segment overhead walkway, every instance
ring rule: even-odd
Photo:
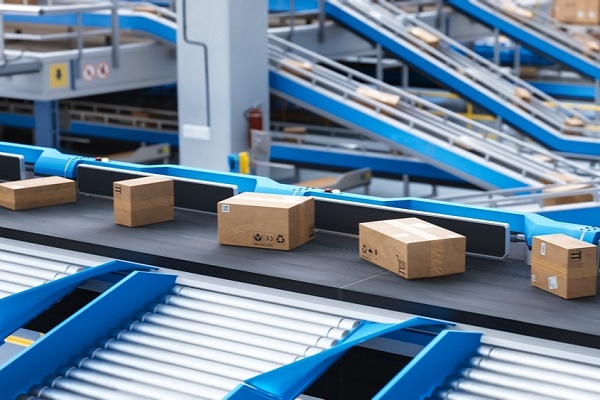
[[[449,4],[459,11],[464,13],[482,23],[498,30],[507,36],[524,45],[539,54],[555,61],[595,81],[600,80],[600,54],[597,48],[599,42],[593,37],[583,34],[572,35],[567,32],[558,21],[550,17],[519,7],[498,1],[488,0],[449,0]]]
[[[448,37],[426,25],[388,2],[374,2],[363,0],[328,0],[325,5],[327,15],[381,46],[412,67],[435,81],[494,114],[517,130],[543,144],[550,149],[567,153],[595,155],[600,154],[600,143],[595,139],[596,133],[586,128],[587,120],[582,114],[562,106],[558,102],[519,78],[507,72]],[[547,107],[550,103],[557,108]]]
[[[597,173],[583,169],[576,164],[555,155],[538,146],[520,141],[511,136],[482,125],[372,78],[318,55],[275,36],[271,36],[269,48],[271,92],[344,125],[392,143],[405,153],[415,155],[436,167],[483,188],[511,188],[527,186],[538,186],[542,183],[565,182],[565,173],[576,180],[581,176]],[[541,154],[551,159],[550,163],[538,161]]]

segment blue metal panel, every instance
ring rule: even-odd
[[[142,309],[146,303],[164,292],[174,284],[176,276],[170,275],[135,272],[105,292],[95,300],[66,320],[6,364],[0,370],[0,382],[4,383],[2,387],[2,398],[9,399],[15,399],[20,394],[26,393],[32,385],[42,382],[47,375],[55,373],[59,367],[67,365],[72,358],[80,354],[97,340],[108,335],[110,331]]]
[[[498,116],[514,127],[542,143],[550,149],[576,154],[600,155],[600,142],[594,141],[584,142],[580,140],[566,140],[551,133],[548,126],[541,122],[512,107],[494,96],[488,96],[470,84],[458,73],[441,66],[422,51],[409,43],[399,41],[385,34],[368,23],[364,22],[331,3],[326,3],[325,10],[328,15],[369,39],[380,44],[395,55],[440,84],[447,87]]]
[[[366,167],[370,167],[374,173],[384,176],[389,176],[398,177],[404,174],[424,179],[430,180],[450,182],[465,184],[468,183],[457,177],[430,165],[426,163],[415,160],[386,158],[362,154],[355,154],[339,153],[316,149],[298,148],[291,146],[272,144],[271,149],[271,159],[274,161],[313,165],[324,167],[346,169],[356,169]]]
[[[137,264],[118,261],[113,261],[96,267],[87,269],[60,279],[11,295],[0,300],[0,340],[6,337],[32,319],[74,289],[84,283],[88,279],[118,271],[128,271],[136,269],[148,270],[153,268]]]
[[[392,120],[370,112],[361,112],[350,106],[325,95],[293,80],[271,71],[269,75],[270,79],[270,87],[326,111],[330,114],[338,116],[354,125],[372,132],[397,143],[404,147],[408,147],[417,155],[427,160],[438,160],[455,170],[457,175],[461,173],[468,174],[482,182],[486,182],[499,188],[515,188],[528,186],[527,184],[519,180],[505,175],[486,166],[484,162],[475,161],[471,158],[467,158],[448,150],[447,145],[439,145],[432,140],[427,140],[402,130],[395,125],[388,122]]]
[[[511,18],[494,11],[489,11],[479,6],[477,1],[473,0],[449,0],[449,4],[455,8],[484,24],[498,29],[503,33],[516,41],[525,45],[533,51],[543,56],[551,59],[595,80],[600,80],[600,66],[579,56],[574,52],[554,46],[545,37],[538,35],[533,31],[529,29],[522,29],[511,21]]]
[[[578,84],[554,82],[543,82],[529,81],[528,83],[552,97],[557,98],[564,98],[588,101],[595,101],[595,89],[593,84]]]
[[[346,352],[351,348],[364,342],[399,330],[419,327],[453,325],[449,323],[429,319],[418,317],[397,324],[386,324],[370,322],[366,322],[353,333],[336,346],[317,354],[284,366],[245,381],[246,387],[237,388],[226,398],[230,400],[238,400],[271,398],[280,399],[292,399],[297,397],[307,388],[325,371]],[[255,397],[249,397],[248,394],[254,391],[260,394]]]
[[[91,137],[95,137],[128,141],[154,143],[168,143],[175,148],[179,145],[179,137],[177,132],[171,133],[152,130],[147,130],[136,128],[131,128],[82,122],[72,122],[67,131],[70,134]]]
[[[34,116],[35,120],[34,137],[35,145],[39,146],[59,148],[59,116],[58,101],[54,100],[48,101],[34,101]]]
[[[294,0],[294,11],[318,11],[319,7],[319,0]],[[269,0],[268,6],[270,13],[289,12],[291,8],[290,7],[290,0]]]
[[[567,223],[580,224],[586,226],[600,226],[600,206],[595,203],[590,205],[580,206],[573,204],[571,208],[560,208],[556,210],[552,210],[542,209],[538,214],[556,221],[569,222]]]
[[[468,332],[444,331],[437,337],[374,397],[373,400],[416,399],[422,399],[429,398],[437,387],[462,364],[473,355],[480,343],[481,333]]]
[[[0,125],[20,128],[33,129],[35,126],[35,120],[33,116],[27,115],[23,115],[7,113],[0,113]]]

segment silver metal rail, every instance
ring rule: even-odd
[[[347,7],[392,36],[408,42],[443,67],[461,75],[465,82],[476,87],[479,91],[493,98],[497,98],[520,113],[525,113],[531,118],[537,119],[548,125],[547,130],[556,136],[570,131],[587,136],[599,137],[598,132],[567,124],[574,119],[586,125],[589,120],[581,113],[561,106],[560,102],[552,98],[516,76],[472,51],[460,43],[425,24],[388,1],[356,0],[329,0]],[[549,103],[556,107],[547,107]]]
[[[216,291],[176,285],[160,301],[139,314],[137,320],[127,323],[104,340],[101,345],[78,358],[72,365],[63,369],[59,375],[47,380],[50,384],[33,386],[26,396],[36,396],[41,399],[143,399],[221,399],[246,379],[320,352],[333,346],[361,323],[355,319]]]
[[[539,182],[550,182],[559,183],[565,181],[556,173],[566,173],[588,178],[600,176],[598,172],[588,170],[580,165],[555,155],[539,146],[519,140],[505,133],[498,131],[452,112],[395,87],[386,84],[277,37],[270,36],[269,54],[271,69],[297,77],[315,90],[327,90],[343,99],[369,108],[382,118],[391,118],[412,129],[418,130],[420,135],[431,140],[442,141],[456,151],[461,152],[468,151],[482,162],[495,164],[509,171]],[[396,106],[390,106],[361,93],[359,89],[365,87],[387,95],[395,96]],[[550,162],[541,162],[536,158],[544,156]],[[411,153],[411,148],[402,150]]]

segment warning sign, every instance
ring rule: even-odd
[[[96,71],[94,65],[90,64],[85,64],[82,68],[81,75],[83,79],[87,82],[90,82],[94,80],[96,75]]]
[[[109,66],[107,62],[99,62],[96,68],[96,75],[98,78],[102,80],[107,78],[110,72],[110,70]]]
[[[51,89],[68,87],[69,83],[68,64],[66,63],[58,63],[49,65],[49,86]]]

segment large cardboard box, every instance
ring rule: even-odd
[[[573,192],[589,188],[592,187],[588,184],[580,183],[581,184],[574,183],[572,184],[567,184],[544,189],[543,188],[543,193],[553,195],[553,197],[548,197],[543,199],[543,206],[549,206],[593,201],[593,197],[592,193],[573,194]]]
[[[592,25],[600,23],[600,0],[554,0],[553,11],[553,16],[560,21],[573,24],[588,25]]]
[[[413,279],[465,273],[465,260],[466,238],[461,235],[421,220],[417,218],[376,221],[359,224],[359,256],[407,279]]]
[[[532,244],[532,269],[531,284],[537,287],[567,299],[588,296],[596,295],[598,265],[597,258],[597,247],[593,245],[562,234],[552,234],[550,235],[534,236]]]
[[[314,235],[314,198],[308,197],[245,192],[218,203],[218,239],[220,244],[250,247],[256,247],[279,250],[291,250],[313,239]]]
[[[0,206],[8,208],[12,210],[22,210],[42,207],[63,204],[72,203],[76,201],[76,186],[74,181],[60,177],[52,176],[51,177],[37,178],[8,182],[0,184]]]
[[[150,176],[139,178],[114,182],[113,187],[114,217],[114,223],[130,227],[135,227],[174,220],[174,184],[172,179],[166,177],[156,176]]]

